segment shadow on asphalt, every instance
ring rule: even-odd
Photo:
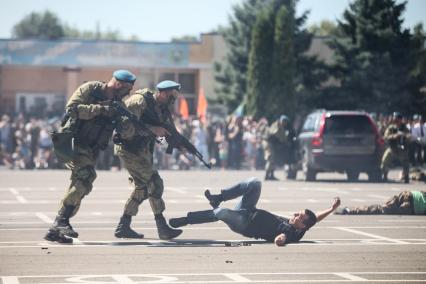
[[[161,247],[227,247],[248,246],[255,245],[272,244],[265,241],[227,241],[214,240],[192,239],[178,239],[180,240],[161,241],[155,240],[151,241],[147,240],[135,241],[127,241],[107,242],[85,241],[80,242],[79,244],[84,245],[92,245],[119,246],[138,246]]]

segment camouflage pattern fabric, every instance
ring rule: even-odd
[[[411,192],[407,191],[404,191],[399,194],[394,196],[390,199],[383,205],[378,205],[378,204],[367,206],[356,207],[352,207],[348,208],[347,214],[357,215],[357,214],[361,215],[366,214],[364,215],[371,214],[386,214],[407,215],[411,215],[414,213],[413,208],[413,202]]]

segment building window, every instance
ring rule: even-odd
[[[57,115],[61,115],[64,111],[66,101],[64,95],[60,95],[43,93],[18,93],[16,96],[16,111],[21,112],[40,117],[46,116]]]
[[[189,73],[179,73],[178,76],[178,82],[182,85],[182,89],[181,92],[185,94],[194,94],[194,96],[196,92],[195,79],[195,74]]]

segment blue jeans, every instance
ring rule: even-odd
[[[260,197],[261,191],[261,182],[256,178],[252,178],[248,180],[240,183],[228,189],[222,190],[222,195],[225,201],[236,198],[242,196],[240,200],[234,209],[222,208],[219,207],[213,210],[214,215],[217,220],[220,220],[227,224],[229,228],[233,231],[237,233],[242,234],[248,226],[251,219],[251,215],[255,208],[258,201]]]

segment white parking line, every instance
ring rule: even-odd
[[[226,277],[234,281],[235,282],[253,282],[247,278],[242,276],[242,275],[235,273],[224,273],[226,274],[222,274]]]
[[[336,275],[349,280],[354,281],[367,281],[367,279],[347,273],[333,273]]]
[[[340,230],[357,234],[371,237],[379,240],[383,240],[388,241],[393,243],[402,244],[407,244],[407,242],[402,241],[389,238],[378,235],[368,233],[357,230],[352,229],[345,227],[334,227],[339,230]]]
[[[53,219],[52,219],[43,213],[39,212],[35,213],[35,215],[45,223],[50,224],[53,222]]]
[[[182,187],[165,187],[165,191],[170,191],[175,192],[181,194],[188,194],[188,191],[186,190]]]
[[[19,191],[15,188],[9,188],[9,190],[15,197],[19,203],[24,204],[28,203],[28,201],[21,195],[20,195]]]
[[[246,273],[242,272],[234,273],[170,273],[148,274],[106,274],[102,275],[98,274],[88,275],[36,275],[14,276],[0,277],[4,284],[19,284],[21,279],[25,283],[38,283],[38,279],[42,278],[44,283],[54,283],[58,284],[73,283],[101,283],[98,279],[102,278],[108,281],[103,283],[120,284],[149,283],[309,283],[355,282],[383,282],[388,283],[392,282],[403,283],[412,282],[421,283],[426,282],[424,278],[425,272],[396,272],[390,271],[388,272],[331,272],[305,273],[292,272],[282,273],[258,273],[254,272]],[[393,279],[393,275],[401,275],[397,279]],[[344,279],[336,279],[335,276],[343,278]],[[357,276],[361,275],[365,277]]]
[[[10,276],[6,277],[1,277],[2,281],[3,284],[18,284],[21,282],[18,279],[18,277]]]

